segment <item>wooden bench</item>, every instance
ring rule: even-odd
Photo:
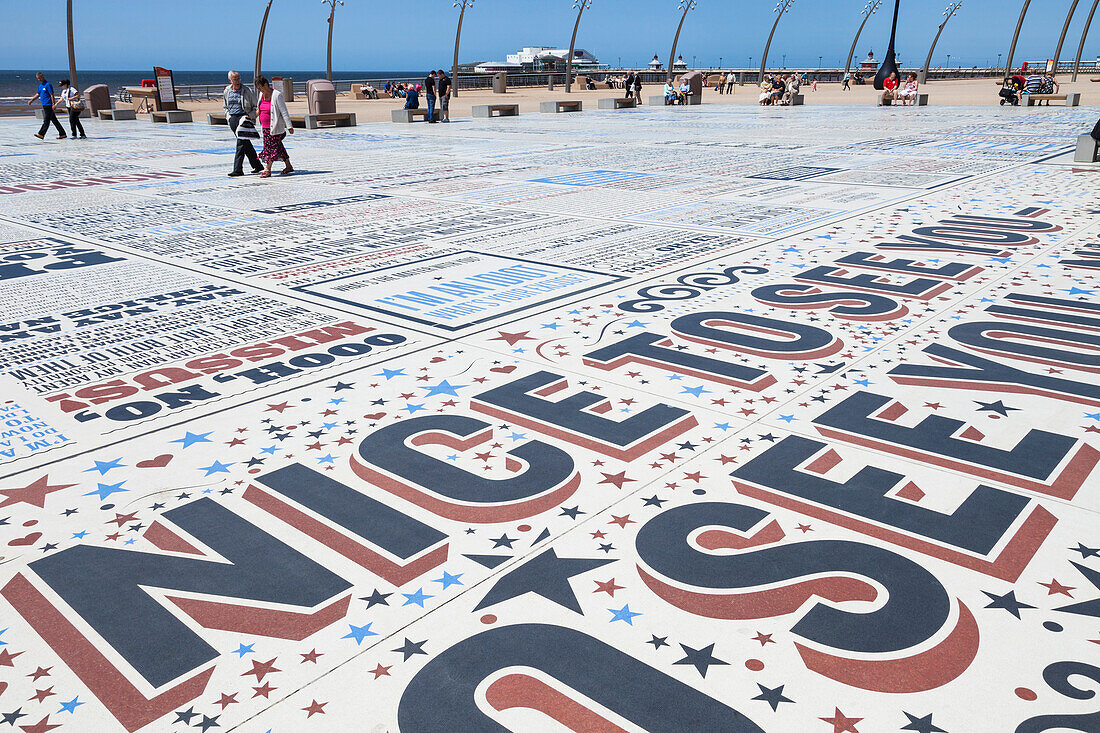
[[[186,110],[155,110],[150,112],[150,118],[153,123],[191,123],[193,120],[191,112]]]
[[[339,112],[325,113],[298,115],[291,115],[291,123],[296,128],[303,129],[317,129],[323,127],[346,127],[357,126],[355,113]]]
[[[472,107],[472,116],[475,118],[490,118],[496,116],[519,116],[519,104],[493,104],[491,105],[477,105]]]
[[[226,113],[207,113],[207,121],[209,125],[224,125],[228,126],[228,119]]]
[[[1049,106],[1049,101],[1060,101],[1064,102],[1064,106],[1071,107],[1075,107],[1079,106],[1080,100],[1080,93],[1072,93],[1068,94],[1029,94],[1025,95],[1027,100],[1027,107],[1034,106],[1037,102],[1047,101]]]
[[[598,100],[598,109],[632,109],[636,107],[636,100],[632,97],[627,97],[623,98],[602,98]]]
[[[556,101],[544,101],[540,102],[540,113],[550,113],[579,112],[583,111],[583,102],[580,100],[558,100]]]
[[[1100,143],[1089,134],[1081,135],[1077,138],[1077,144],[1074,158],[1074,162],[1089,163],[1096,162],[1100,151]]]
[[[391,120],[395,123],[411,123],[417,118],[421,118],[427,122],[427,111],[424,107],[419,109],[396,109],[391,111]],[[435,117],[438,121],[440,111],[436,109]]]
[[[914,101],[914,106],[928,106],[929,96],[927,93],[921,93],[919,91]],[[882,101],[882,106],[894,106],[895,100],[886,99]]]
[[[99,120],[108,120],[112,121],[127,120],[136,120],[136,113],[134,109],[120,108],[113,108],[109,109],[102,109],[98,111]]]

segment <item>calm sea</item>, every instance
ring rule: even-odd
[[[33,114],[35,108],[27,106],[27,100],[36,92],[35,70],[22,71],[10,70],[0,70],[0,115]],[[113,96],[117,95],[119,89],[126,86],[139,86],[143,79],[152,78],[152,68],[144,70],[121,71],[79,70],[78,80],[81,91],[92,84],[107,84]],[[187,71],[173,70],[173,77],[176,85],[213,85],[226,83],[226,71]],[[414,78],[425,74],[427,69],[408,71],[342,71],[333,73],[334,80],[368,79],[381,80],[396,78]],[[285,71],[271,70],[266,72],[270,76],[290,77],[297,81],[324,77],[324,71]],[[58,81],[68,76],[68,70],[42,70],[55,89],[59,88]],[[242,75],[247,79],[250,74],[248,69],[241,68]]]

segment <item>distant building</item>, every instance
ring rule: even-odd
[[[525,47],[515,54],[508,54],[505,62],[484,62],[477,65],[476,71],[483,72],[514,71],[563,71],[566,67],[569,54],[569,49],[539,46],[540,47]],[[601,64],[593,54],[583,49],[574,49],[573,58],[573,66],[575,70],[589,70],[599,68]]]
[[[650,70],[655,71],[661,70],[663,68],[663,64],[659,59],[656,53],[653,58],[649,63],[648,66]]]
[[[673,65],[673,70],[687,70],[687,65],[683,58],[681,54],[676,60]]]

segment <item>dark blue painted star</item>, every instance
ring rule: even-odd
[[[654,649],[657,650],[664,646],[669,646],[667,639],[669,637],[659,637],[651,634],[651,640],[644,643],[653,645]]]
[[[505,533],[500,538],[496,538],[491,540],[494,544],[493,549],[503,546],[513,550],[512,543],[517,540],[508,537]]]
[[[349,384],[338,381],[335,385],[331,385],[328,387],[336,392],[351,389],[353,389],[354,382]]]
[[[207,716],[203,713],[202,720],[193,727],[200,728],[203,733],[212,727],[220,727],[217,721],[220,715],[212,717]]]
[[[729,663],[718,659],[712,655],[715,645],[714,643],[700,649],[695,649],[686,645],[681,643],[680,645],[686,656],[673,664],[678,665],[693,665],[704,679],[710,666],[719,665],[727,665]]]
[[[919,718],[907,712],[903,711],[910,721],[901,730],[917,731],[919,733],[948,733],[943,729],[937,726],[932,721],[933,716],[931,713],[923,717]]]
[[[392,595],[392,593],[382,593],[377,589],[375,589],[370,596],[360,598],[360,599],[368,602],[368,609],[376,605],[389,605],[386,599]]]
[[[979,412],[983,412],[987,411],[996,413],[1006,417],[1009,411],[1019,411],[1020,408],[1015,408],[1004,405],[1002,401],[999,400],[995,402],[987,403],[979,401],[974,402],[982,406],[976,410]]]
[[[1067,548],[1072,551],[1080,553],[1083,559],[1087,559],[1090,557],[1100,557],[1100,548],[1089,548],[1079,542],[1077,548]]]
[[[579,510],[579,505],[574,507],[570,508],[561,507],[561,514],[558,516],[567,516],[575,520],[579,514],[585,514],[585,512]]]
[[[1034,609],[1035,607],[1017,600],[1014,593],[1011,589],[1008,593],[1001,596],[985,591],[982,592],[993,601],[984,608],[990,609],[1002,609],[1007,611],[1020,620],[1020,610],[1025,609]]]
[[[1054,610],[1063,612],[1096,617],[1100,617],[1100,598],[1092,600],[1078,603],[1054,609]],[[1100,590],[1100,573],[1076,562],[1071,563],[1078,569],[1093,586]]]
[[[394,652],[399,652],[403,654],[403,661],[407,661],[413,656],[418,654],[427,655],[422,646],[427,643],[427,640],[419,642],[413,642],[405,636],[404,643],[401,647],[391,650]]]
[[[520,565],[500,578],[475,609],[475,611],[532,592],[579,614],[583,612],[568,579],[603,566],[614,561],[610,559],[559,558],[555,549],[551,548],[532,559]]]
[[[663,503],[669,501],[661,499],[655,495],[653,497],[647,498],[643,500],[644,502],[643,506],[655,506],[661,508]]]
[[[14,711],[7,713],[2,713],[3,718],[0,723],[7,723],[10,725],[15,726],[17,720],[21,717],[25,717],[27,714],[21,713],[21,707]]]
[[[775,712],[781,703],[794,703],[794,701],[783,695],[784,684],[774,688],[769,688],[757,682],[761,694],[752,698],[754,700],[761,700],[767,702]]]

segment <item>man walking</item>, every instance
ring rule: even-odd
[[[451,94],[451,80],[446,74],[444,70],[438,70],[436,73],[436,85],[441,121],[445,123],[449,122],[449,101]]]
[[[427,122],[432,123],[436,123],[435,112],[437,98],[436,93],[436,85],[437,77],[435,72],[429,72],[423,83],[427,107]]]
[[[54,111],[54,92],[52,86],[46,79],[42,72],[38,72],[36,76],[38,83],[37,93],[28,100],[28,106],[33,106],[36,102],[41,105],[43,112],[43,122],[39,132],[34,135],[42,141],[51,123],[57,128],[58,134],[57,139],[66,139],[67,137],[63,128]]]
[[[223,105],[229,127],[235,136],[242,118],[250,118],[255,114],[257,107],[257,98],[254,90],[242,84],[239,72],[234,70],[228,73],[228,84],[223,91]],[[237,138],[232,171],[228,175],[232,177],[243,176],[243,163],[246,156],[254,173],[259,173],[264,169],[250,139]]]

